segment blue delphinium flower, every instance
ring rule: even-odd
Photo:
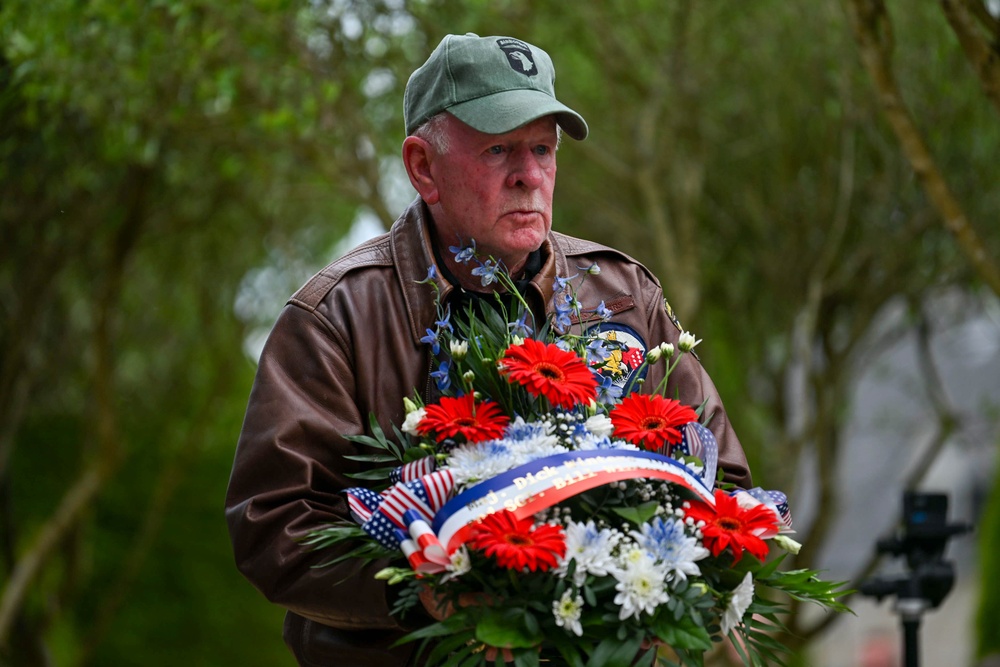
[[[554,297],[555,318],[554,327],[561,333],[565,333],[572,325],[571,315],[573,311],[571,306],[574,300],[571,295],[566,294],[561,297]]]
[[[602,365],[610,356],[610,351],[608,350],[606,341],[599,337],[595,337],[587,346],[586,350],[587,356],[587,364],[591,366]]]
[[[435,378],[437,389],[442,392],[446,391],[450,386],[450,360],[441,361],[437,371],[430,373],[430,377]]]
[[[611,377],[602,376],[597,388],[597,402],[605,404],[612,404],[617,402],[621,397],[623,393],[623,389],[614,383]]]
[[[607,308],[604,301],[602,300],[595,310],[594,312],[605,322],[611,319],[613,315],[612,311]]]
[[[472,269],[471,274],[475,276],[479,276],[483,287],[487,287],[497,280],[497,273],[501,268],[500,263],[495,263],[491,260],[487,259],[478,267]]]
[[[428,328],[426,330],[426,335],[420,339],[421,342],[426,344],[431,345],[433,354],[437,355],[440,350],[440,341],[437,332]]]
[[[472,239],[469,246],[458,245],[460,246],[449,246],[449,251],[453,253],[455,257],[455,261],[461,264],[464,264],[474,259],[476,251],[475,240]]]
[[[529,314],[526,309],[516,321],[508,324],[510,331],[513,336],[518,336],[522,338],[527,338],[531,336],[533,332],[532,327],[526,321]]]
[[[437,274],[436,270],[436,266],[430,265],[428,268],[428,272],[426,278],[416,283],[420,284],[427,284],[433,282],[436,278]]]
[[[570,281],[576,278],[578,274],[574,274],[573,276],[565,277],[556,276],[553,285],[553,291],[557,293],[567,289],[569,281]]]
[[[435,321],[435,325],[437,326],[439,331],[445,330],[450,332],[453,330],[450,321],[450,305],[446,307],[444,315],[440,319]]]

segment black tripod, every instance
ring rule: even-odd
[[[949,537],[972,530],[969,524],[947,524],[948,495],[906,491],[903,498],[903,517],[902,528],[896,535],[877,541],[877,553],[906,557],[909,573],[902,575],[873,578],[863,582],[859,589],[861,593],[879,600],[889,595],[896,595],[895,611],[900,616],[903,633],[904,667],[919,667],[919,629],[923,613],[940,605],[954,584],[955,572],[953,564],[943,559],[943,553]]]

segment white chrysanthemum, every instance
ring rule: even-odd
[[[619,562],[625,565],[637,563],[648,556],[641,547],[631,543],[627,548],[623,548],[619,556]]]
[[[446,464],[454,475],[456,485],[464,485],[469,483],[491,478],[508,470],[513,466],[513,458],[507,446],[500,441],[487,441],[470,445],[466,445],[456,448],[449,454]]]
[[[566,452],[566,448],[560,445],[558,437],[553,433],[551,425],[535,422],[526,422],[519,415],[507,428],[504,441],[511,453],[512,459],[512,467],[522,465],[543,457]]]
[[[563,594],[559,600],[553,601],[553,613],[557,627],[564,627],[578,636],[582,636],[583,632],[580,620],[584,603],[583,598],[579,595],[573,595],[571,590],[567,589]]]
[[[622,538],[622,534],[612,529],[597,529],[593,521],[585,523],[569,522],[565,529],[566,553],[556,569],[556,574],[565,575],[572,559],[577,562],[573,581],[578,585],[582,585],[588,573],[597,576],[606,576],[616,568],[613,552]]]
[[[441,581],[442,583],[451,579],[457,579],[471,570],[471,560],[466,546],[462,545],[454,552],[450,555],[450,562],[446,567],[447,572],[442,577]]]
[[[646,552],[665,568],[672,579],[685,580],[687,575],[696,576],[700,574],[700,570],[696,562],[708,556],[710,551],[699,544],[694,536],[686,534],[683,521],[673,518],[664,519],[660,517],[656,517],[641,526],[641,531],[633,531],[629,534]]]
[[[585,423],[586,429],[596,436],[610,437],[613,434],[614,426],[610,418],[604,414],[597,414],[587,419]]]
[[[400,429],[405,433],[412,435],[417,435],[417,426],[424,417],[427,410],[421,407],[408,412]]]
[[[604,436],[600,436],[587,432],[581,436],[577,437],[574,444],[574,449],[581,451],[600,450],[606,450],[615,449],[615,442]]]
[[[753,600],[754,594],[754,586],[751,573],[748,572],[742,581],[732,593],[729,603],[723,614],[721,621],[721,629],[723,636],[728,635],[731,630],[742,623],[743,616]]]
[[[630,617],[638,618],[642,613],[653,614],[658,606],[665,603],[670,599],[664,584],[667,574],[664,568],[657,565],[653,558],[639,548],[628,550],[621,564],[621,569],[614,571],[613,575],[617,580],[616,589],[618,593],[613,602],[620,606],[619,619],[624,620]]]
[[[540,435],[537,437],[509,443],[509,448],[513,461],[514,466],[522,465],[538,459],[556,454],[564,453],[568,451],[564,446],[558,444],[558,440],[555,436],[545,435]]]

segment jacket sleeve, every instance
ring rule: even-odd
[[[696,407],[705,402],[702,422],[715,434],[719,449],[718,465],[724,472],[724,480],[744,488],[751,488],[752,480],[746,456],[730,422],[721,398],[709,375],[695,355],[686,353],[671,374],[667,386],[666,397],[678,396],[682,403]],[[677,347],[681,330],[668,313],[666,302],[659,287],[650,288],[647,297],[650,338],[647,344],[651,347],[667,341]],[[665,371],[665,365],[661,363],[651,367],[646,382],[651,392],[659,384]]]
[[[400,628],[390,613],[386,585],[372,576],[387,563],[377,562],[364,565],[355,558],[336,565],[316,567],[342,553],[336,548],[315,552],[299,542],[309,531],[329,522],[351,519],[342,490],[358,483],[344,474],[359,469],[359,464],[343,458],[357,449],[341,435],[362,433],[367,420],[355,406],[353,371],[347,344],[321,316],[297,305],[286,305],[279,316],[262,353],[237,448],[226,500],[226,517],[238,568],[269,600],[311,620],[342,629]]]

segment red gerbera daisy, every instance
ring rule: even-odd
[[[518,520],[512,511],[502,510],[485,517],[480,523],[475,525],[469,545],[472,549],[483,551],[486,556],[494,558],[499,566],[509,569],[521,571],[525,569],[545,571],[555,567],[566,552],[565,536],[561,526],[546,524],[535,526],[531,517]]]
[[[452,438],[460,434],[469,444],[501,437],[509,420],[498,405],[492,401],[476,402],[473,394],[469,393],[459,398],[444,397],[436,404],[428,405],[425,409],[425,414],[417,426],[418,433],[425,435],[433,434],[440,439]]]
[[[673,399],[667,399],[659,395],[632,394],[624,398],[609,414],[615,429],[614,436],[651,451],[661,451],[668,444],[672,445],[680,442],[682,438],[680,427],[697,419],[697,414],[693,409]]]
[[[531,395],[545,397],[552,406],[570,407],[596,398],[597,383],[592,372],[578,355],[560,348],[554,344],[548,344],[532,339],[526,339],[523,344],[509,346],[500,362],[500,372],[506,375],[509,382],[522,384]]]
[[[744,549],[760,560],[766,558],[769,548],[764,538],[772,537],[778,533],[777,518],[772,510],[762,504],[746,509],[741,506],[736,498],[719,489],[715,489],[715,507],[703,502],[693,501],[685,510],[685,515],[697,521],[704,521],[705,525],[701,529],[704,536],[704,543],[714,556],[721,554],[727,547],[731,547],[735,562],[741,560]]]

